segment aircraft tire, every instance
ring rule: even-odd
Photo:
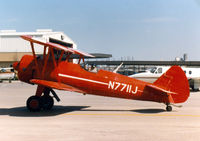
[[[53,105],[54,105],[54,101],[52,96],[46,95],[45,95],[41,97],[42,107],[44,110],[48,110],[52,109]]]
[[[170,111],[168,112],[172,111],[172,106],[167,105],[169,106],[166,107],[166,111]]]
[[[42,105],[40,97],[36,96],[32,96],[28,98],[26,103],[27,107],[28,110],[32,112],[36,112],[41,110],[41,107]]]

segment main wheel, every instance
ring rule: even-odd
[[[46,95],[45,95],[41,97],[42,107],[44,110],[48,110],[52,109],[53,105],[54,105],[54,101],[52,96]]]
[[[167,111],[172,111],[172,106],[169,106],[169,104],[166,108]]]
[[[30,110],[32,112],[40,111],[41,109],[41,101],[40,97],[36,96],[32,96],[28,98],[26,103],[28,110]]]

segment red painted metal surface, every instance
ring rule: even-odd
[[[47,43],[42,43],[27,36],[23,36],[23,38],[31,42],[38,43],[44,45],[45,51],[48,47],[50,53],[44,54],[44,58],[36,58],[33,52],[33,55],[24,55],[20,62],[12,64],[13,66],[18,72],[18,76],[21,81],[28,83],[33,83],[39,85],[36,95],[40,96],[44,88],[47,87],[62,90],[73,91],[77,92],[103,96],[122,98],[129,99],[150,101],[159,102],[167,104],[174,103],[180,103],[184,102],[188,99],[189,95],[189,86],[188,81],[185,74],[179,66],[173,66],[154,83],[149,83],[134,79],[126,76],[111,72],[103,70],[101,70],[96,73],[90,72],[81,67],[79,64],[74,64],[70,62],[66,61],[62,61],[60,57],[58,60],[56,60],[53,53],[53,48],[55,49],[54,45]],[[64,52],[62,52],[61,57],[63,56]],[[68,50],[64,50],[62,51],[68,52]],[[81,56],[84,54],[82,52]]]

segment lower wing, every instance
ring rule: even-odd
[[[31,80],[30,81],[30,82],[35,84],[44,86],[60,90],[72,91],[72,92],[87,93],[83,91],[74,87],[72,87],[72,86],[57,82],[49,81],[45,80],[33,79]]]

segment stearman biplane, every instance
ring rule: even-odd
[[[75,49],[65,46],[53,43],[29,36],[20,36],[24,39],[30,42],[32,50],[33,55],[24,55],[20,62],[15,62],[13,65],[14,69],[18,71],[18,78],[22,81],[30,84],[34,84],[38,85],[35,95],[28,98],[27,103],[27,108],[31,111],[39,111],[42,109],[51,109],[54,104],[53,96],[57,101],[61,101],[53,89],[63,90],[76,92],[84,94],[91,94],[95,95],[113,97],[129,99],[135,100],[152,101],[166,104],[166,111],[172,111],[172,105],[185,102],[189,96],[189,88],[188,81],[185,74],[179,66],[173,66],[153,83],[150,83],[142,81],[112,72],[101,70],[97,72],[90,72],[80,66],[81,61],[85,62],[84,61],[84,57],[93,57],[91,54],[85,53]],[[43,56],[38,57],[35,53],[34,44],[39,44],[44,46]],[[78,63],[74,63],[69,57],[73,54],[79,54],[79,59]],[[53,97],[49,95],[51,93]]]

